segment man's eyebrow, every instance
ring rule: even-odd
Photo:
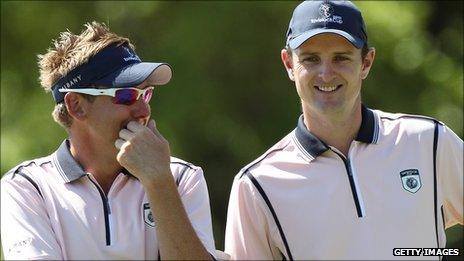
[[[318,55],[321,53],[317,52],[312,52],[304,51],[298,54],[299,56],[306,55]]]
[[[351,51],[345,51],[341,52],[335,52],[336,55],[351,55],[355,54]]]

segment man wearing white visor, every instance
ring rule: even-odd
[[[80,35],[64,32],[45,55],[39,55],[40,78],[43,89],[52,92],[56,105],[53,113],[54,119],[64,127],[69,136],[52,155],[28,161],[17,166],[4,175],[1,181],[1,237],[5,259],[75,259],[82,260],[101,259],[150,260],[163,259],[214,259],[214,244],[207,187],[201,168],[179,159],[170,156],[169,144],[156,128],[154,120],[150,119],[150,99],[154,89],[169,82],[172,75],[171,67],[165,63],[146,63],[139,60],[129,39],[113,34],[105,25],[94,22],[87,25]]]

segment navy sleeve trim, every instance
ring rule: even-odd
[[[217,261],[217,259],[213,256],[215,255],[213,255],[210,253],[209,253],[213,261]]]
[[[440,246],[439,242],[438,227],[438,212],[437,207],[438,209],[437,202],[437,168],[436,164],[437,150],[438,141],[439,131],[438,127],[439,125],[438,121],[435,120],[434,136],[433,145],[433,165],[434,185],[434,204],[435,224],[436,240],[438,249]]]
[[[187,165],[183,167],[180,174],[176,180],[176,185],[179,186],[180,182],[181,182],[183,177],[185,173],[188,169],[193,169],[189,166]]]
[[[383,116],[379,117],[382,119],[391,120],[397,120],[403,118],[415,119],[424,120],[432,121],[433,122],[440,125],[444,125],[444,124],[436,119],[435,119],[431,117],[419,115],[402,115],[394,118],[392,117]]]
[[[21,172],[21,169],[19,169],[13,174],[12,179],[16,176],[14,175],[18,175],[23,177],[34,186],[37,191],[42,198],[43,200],[43,196],[39,188],[39,187],[35,181],[27,175],[25,173]]]
[[[284,150],[285,146],[282,148],[280,148],[272,150],[266,153],[259,158],[257,159],[253,162],[246,166],[241,172],[240,178],[244,176],[248,170],[252,168],[254,166],[259,163],[263,160],[269,155],[274,152],[280,151]]]
[[[183,165],[191,169],[193,169],[195,168],[191,165],[193,164],[190,164],[178,161],[172,161],[171,164],[178,164]]]
[[[181,171],[180,175],[176,178],[176,185],[179,186],[180,182],[181,182],[184,175],[188,169],[194,169],[194,167],[190,164],[184,162],[176,161],[172,161],[171,164],[177,164],[182,165],[184,166]]]
[[[444,209],[443,211],[444,206],[442,204],[441,207],[441,215],[443,228],[443,232],[446,228],[445,223],[444,213]]]
[[[252,174],[247,171],[243,174],[245,175],[249,178],[258,191],[261,195],[268,207],[274,219],[279,231],[281,237],[285,247],[289,260],[293,260],[292,255],[290,251],[288,243],[283,230],[282,228],[279,220],[269,199],[263,189],[259,183],[252,175]]]

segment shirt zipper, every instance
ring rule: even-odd
[[[358,195],[356,188],[356,184],[355,183],[351,166],[351,163],[349,158],[345,158],[345,156],[333,149],[331,150],[334,152],[340,157],[344,164],[349,180],[351,190],[353,198],[355,204],[358,217],[363,217],[361,208]]]
[[[89,180],[94,184],[98,191],[101,197],[103,205],[103,209],[105,221],[105,226],[106,244],[107,246],[111,245],[111,240],[110,221],[111,210],[109,204],[108,199],[99,185],[88,176]]]

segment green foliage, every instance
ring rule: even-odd
[[[53,98],[41,89],[38,81],[37,54],[45,52],[59,33],[67,29],[76,33],[82,30],[83,23],[94,20],[107,23],[113,31],[128,37],[135,42],[139,56],[148,61],[167,61],[174,67],[174,77],[170,84],[159,89],[151,103],[153,115],[161,132],[169,140],[173,154],[203,167],[209,188],[217,247],[222,250],[228,197],[233,177],[243,166],[261,154],[269,147],[294,128],[301,107],[292,83],[288,79],[280,60],[280,51],[284,44],[285,33],[293,9],[297,3],[280,1],[200,2],[178,1],[174,2],[70,1],[1,2],[1,169],[2,173],[24,160],[49,154],[57,148],[67,134],[52,120]],[[462,2],[388,1],[356,1],[363,12],[368,29],[370,45],[376,47],[376,59],[373,70],[363,86],[363,100],[368,106],[388,111],[429,115],[443,121],[462,137],[463,133],[463,47]]]

